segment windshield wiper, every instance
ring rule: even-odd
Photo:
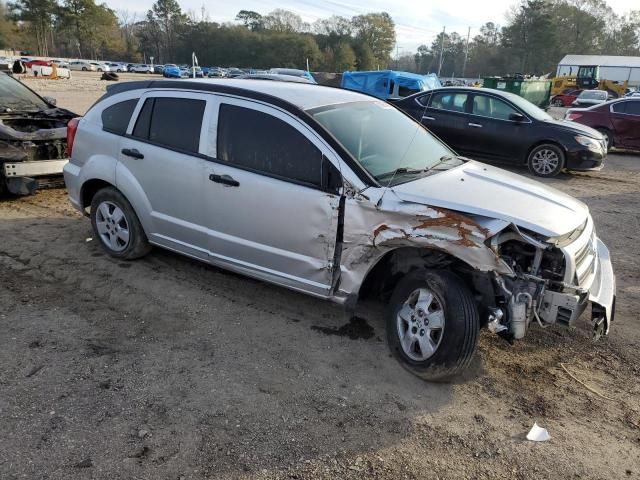
[[[395,176],[399,174],[417,174],[422,173],[426,171],[425,169],[417,169],[406,167],[400,167],[393,171],[380,174],[374,177],[375,179],[379,180],[387,177],[391,177]]]

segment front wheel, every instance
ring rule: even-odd
[[[555,99],[553,103],[555,107],[563,107],[564,105],[563,101],[559,99]]]
[[[151,249],[141,223],[128,200],[115,188],[107,187],[97,192],[92,200],[90,214],[92,227],[95,235],[104,249],[113,257],[130,260],[145,256]]]
[[[565,155],[561,148],[553,144],[543,144],[532,149],[528,156],[527,163],[530,172],[537,176],[549,178],[557,176],[563,169],[565,165]]]
[[[457,276],[447,271],[433,271],[417,270],[408,274],[399,281],[391,297],[387,313],[387,340],[392,353],[404,367],[416,375],[426,380],[441,380],[461,373],[469,364],[474,354],[479,332],[479,319],[477,310],[472,294]]]

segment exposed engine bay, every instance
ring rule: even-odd
[[[581,226],[563,238],[544,239],[534,234],[522,231],[514,225],[490,239],[490,247],[514,272],[512,276],[498,275],[494,278],[496,306],[488,309],[488,329],[510,340],[523,338],[531,322],[535,321],[543,328],[556,322],[571,327],[587,306],[590,296],[590,289],[596,280],[596,237],[591,218]],[[595,338],[607,333],[609,319],[604,311],[595,306],[592,317]]]
[[[62,184],[62,170],[66,161],[66,125],[76,115],[64,109],[56,108],[48,101],[40,97],[17,80],[5,74],[0,74],[0,192],[5,191],[15,195],[30,195],[40,186],[45,186]]]

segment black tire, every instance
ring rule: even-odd
[[[556,107],[563,107],[564,105],[562,101],[563,100],[556,99],[555,101],[554,99],[553,105]]]
[[[96,238],[104,249],[112,256],[118,258],[126,260],[132,260],[145,255],[152,249],[143,228],[136,214],[128,200],[116,189],[112,187],[107,187],[98,191],[94,196],[91,203],[90,215],[92,227]],[[101,214],[97,212],[103,204],[107,205],[106,202],[119,208],[124,214],[125,223],[128,227],[128,241],[125,246],[120,245],[122,249],[115,249],[105,240],[105,236],[98,230],[98,218]]]
[[[534,175],[545,178],[549,178],[557,176],[565,167],[565,153],[560,147],[554,144],[549,143],[536,146],[530,152],[527,159],[527,165],[530,172]],[[546,158],[548,163],[544,163]]]
[[[613,138],[610,131],[608,129],[602,128],[598,128],[597,130],[601,133],[602,133],[605,138],[605,139],[607,146],[607,152],[610,152],[611,150],[614,146]]]
[[[85,67],[82,67],[82,71],[87,71],[89,70]]]
[[[416,270],[403,277],[396,286],[390,300],[386,315],[387,340],[390,350],[402,366],[414,374],[428,381],[443,380],[461,373],[467,368],[473,357],[479,333],[479,316],[472,294],[457,276],[447,271],[437,271]],[[414,293],[421,288],[431,292],[438,305],[437,310],[441,309],[444,320],[434,352],[427,358],[422,360],[411,358],[402,345],[401,332],[403,328],[399,314]],[[424,335],[428,322],[420,324],[421,319],[417,319],[418,330],[414,334]],[[432,335],[433,331],[429,331],[428,336]]]

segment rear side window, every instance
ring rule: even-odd
[[[131,99],[110,106],[104,109],[101,116],[102,118],[103,130],[119,135],[124,135],[131,118],[133,112],[138,102],[138,99]]]
[[[615,113],[626,113],[626,108],[627,102],[621,102],[613,104],[612,108]]]
[[[192,153],[197,153],[199,149],[199,143],[203,116],[206,104],[204,100],[177,98],[152,98],[145,101],[134,127],[133,136],[157,144]]]
[[[626,105],[625,113],[632,115],[640,116],[640,101],[628,101],[627,100]]]
[[[289,124],[271,115],[254,110],[222,103],[220,107],[218,122],[217,149],[218,159],[245,168],[272,176],[281,177],[317,187],[322,186],[322,169],[323,157],[321,152],[303,135]]]
[[[432,95],[430,108],[440,109],[458,112],[465,112],[465,105],[468,95],[465,93],[438,93]]]

